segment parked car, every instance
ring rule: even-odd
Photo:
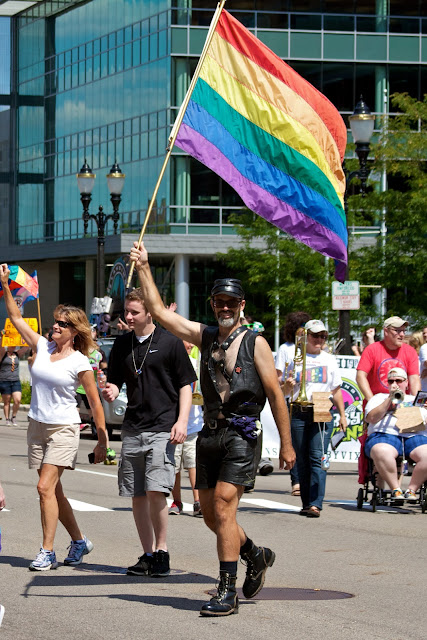
[[[101,394],[101,401],[105,415],[106,427],[108,432],[108,436],[111,437],[113,430],[121,430],[125,412],[127,407],[127,401],[126,384],[123,384],[118,396],[112,403],[105,402]],[[105,337],[103,338],[99,338],[97,342],[108,363],[110,354],[116,337]],[[92,420],[91,425],[93,438],[96,438],[96,428]]]

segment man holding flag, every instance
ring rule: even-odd
[[[280,468],[291,469],[296,460],[291,441],[288,411],[280,388],[270,347],[264,338],[241,325],[240,313],[245,307],[244,293],[240,281],[230,278],[215,281],[211,294],[211,307],[218,322],[217,328],[190,321],[165,307],[152,277],[146,250],[135,241],[130,256],[136,267],[145,304],[152,317],[177,336],[197,346],[201,352],[200,375],[201,389],[204,400],[204,426],[198,437],[196,452],[196,485],[199,491],[202,514],[206,524],[217,535],[217,546],[220,565],[220,579],[217,593],[199,612],[204,616],[224,616],[239,612],[236,588],[238,555],[248,565],[242,592],[246,598],[253,598],[262,588],[267,568],[273,565],[276,554],[268,548],[256,546],[236,521],[237,508],[245,487],[253,485],[261,452],[261,433],[259,417],[267,396],[280,434]]]

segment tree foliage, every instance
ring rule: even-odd
[[[262,321],[267,329],[267,335],[271,336],[277,301],[282,321],[287,313],[298,310],[306,311],[314,317],[325,317],[325,312],[330,306],[329,294],[332,280],[333,263],[292,238],[279,233],[277,228],[250,211],[234,215],[230,221],[235,225],[242,242],[240,248],[232,248],[225,254],[220,254],[221,259],[232,269],[234,274],[242,279],[246,290],[252,298],[247,311],[255,319]]]
[[[392,104],[399,114],[382,123],[382,132],[373,148],[374,158],[371,175],[378,175],[386,168],[388,187],[383,193],[375,189],[365,198],[355,197],[349,199],[349,220],[361,225],[361,218],[379,224],[383,214],[387,230],[385,241],[379,236],[375,245],[350,254],[350,277],[365,283],[373,280],[387,290],[387,315],[409,316],[412,320],[411,328],[423,324],[427,313],[427,294],[425,284],[427,268],[427,218],[425,210],[427,199],[427,95],[423,101],[418,101],[405,94],[394,94],[392,98]]]

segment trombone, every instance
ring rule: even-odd
[[[297,364],[302,364],[300,390],[296,399],[291,401],[291,410],[290,414],[292,417],[292,408],[294,404],[303,407],[313,406],[312,402],[308,400],[306,390],[306,358],[307,336],[307,329],[304,328],[301,335],[296,334],[295,341],[294,371],[295,373]]]

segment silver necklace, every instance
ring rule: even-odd
[[[132,356],[133,364],[135,372],[135,376],[139,376],[141,374],[145,361],[150,349],[154,333],[154,330],[150,338],[147,350],[146,351],[141,364],[139,368],[137,368],[134,353],[134,334],[132,331]]]

